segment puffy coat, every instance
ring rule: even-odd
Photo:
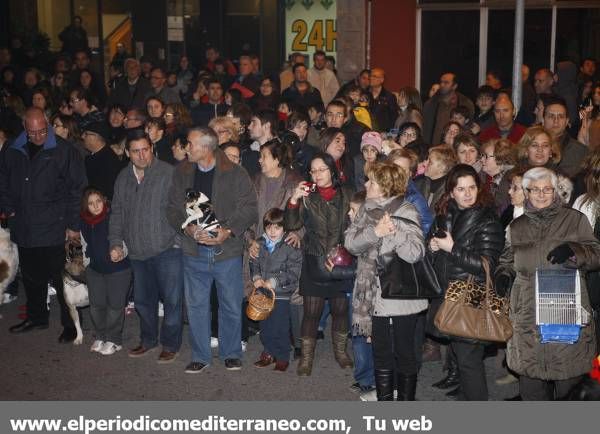
[[[546,380],[563,380],[579,376],[589,371],[593,358],[596,353],[594,328],[591,324],[582,329],[578,342],[574,344],[541,344],[536,324],[535,303],[535,271],[537,267],[562,269],[563,265],[553,265],[546,259],[549,252],[566,241],[576,255],[576,263],[569,264],[578,268],[584,272],[600,268],[600,243],[596,240],[589,222],[583,214],[578,211],[560,205],[551,210],[553,206],[537,212],[526,210],[524,214],[513,221],[509,227],[506,246],[502,255],[496,276],[504,274],[514,278],[510,296],[510,316],[513,327],[513,335],[507,344],[507,361],[510,368],[520,375]],[[585,279],[581,278],[582,287],[581,300],[582,306],[590,312],[589,296],[585,288]],[[591,288],[597,292],[600,288]]]
[[[446,216],[438,215],[434,221],[429,239],[439,229],[450,232],[454,241],[454,245],[450,253],[440,250],[433,253],[434,267],[442,285],[446,287],[450,280],[467,280],[470,275],[474,276],[476,281],[484,283],[485,277],[481,257],[485,256],[489,261],[492,273],[495,268],[504,246],[505,237],[502,225],[492,208],[476,206],[468,209],[460,210],[454,200],[450,200]]]
[[[302,263],[302,251],[285,243],[283,240],[277,243],[273,251],[269,253],[263,238],[259,239],[260,247],[258,258],[250,260],[250,266],[253,282],[260,278],[271,283],[276,295],[276,299],[288,299],[298,287]]]

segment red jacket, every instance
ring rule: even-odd
[[[479,136],[479,140],[481,144],[483,144],[488,141],[492,139],[497,139],[501,138],[501,134],[498,127],[495,123],[494,125],[482,131]],[[512,143],[514,144],[518,143],[526,131],[526,127],[522,125],[515,122],[512,127],[509,134],[506,138]]]

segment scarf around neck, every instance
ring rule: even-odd
[[[109,209],[107,205],[105,204],[101,213],[95,216],[90,213],[88,212],[90,211],[81,212],[80,215],[81,219],[87,224],[91,226],[93,226],[97,224],[102,222],[107,216]]]
[[[526,200],[524,208],[524,214],[530,218],[536,226],[545,226],[549,224],[554,218],[558,213],[563,206],[564,206],[562,200],[556,194],[553,201],[549,206],[545,208],[540,209],[536,208],[531,204],[529,200]]]

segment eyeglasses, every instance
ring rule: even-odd
[[[544,187],[542,188],[534,187],[532,188],[527,188],[526,190],[531,194],[539,195],[543,194],[544,195],[548,195],[553,193],[555,189],[552,187]]]
[[[27,130],[27,136],[31,138],[32,137],[38,137],[47,136],[48,132],[48,130],[46,127],[45,129],[39,130]]]
[[[407,138],[413,137],[411,138],[416,138],[417,134],[414,132],[409,131],[405,131],[401,133],[400,136],[405,137],[409,137]]]
[[[484,153],[481,155],[481,159],[483,160],[495,158],[495,155],[489,155]]]
[[[312,175],[317,175],[325,172],[330,170],[329,168],[325,167],[326,168],[314,169],[308,172]]]

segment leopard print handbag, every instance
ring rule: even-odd
[[[485,286],[475,282],[474,277],[470,276],[466,281],[458,280],[450,281],[442,304],[435,318],[435,325],[441,332],[447,335],[484,341],[506,342],[512,335],[512,326],[508,317],[509,305],[508,299],[497,295],[493,288],[488,258],[482,257],[482,262],[486,277]]]

